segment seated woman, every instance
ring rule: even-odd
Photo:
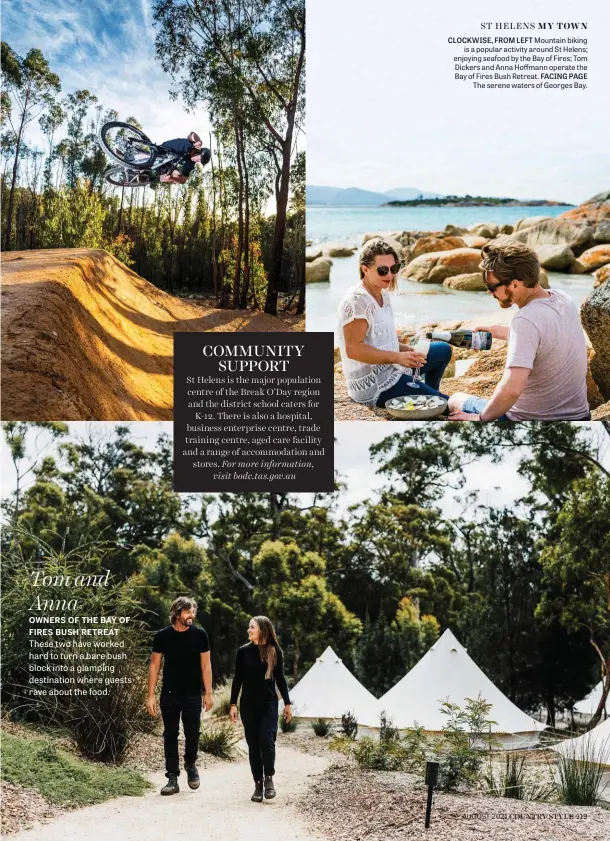
[[[382,239],[372,239],[365,243],[360,254],[360,282],[348,290],[339,307],[339,319],[338,338],[343,369],[350,397],[356,402],[383,408],[389,399],[410,395],[445,395],[438,391],[444,371],[451,358],[451,348],[446,342],[432,342],[426,358],[408,345],[399,343],[389,293],[395,289],[400,263],[394,248]],[[413,383],[413,368],[421,368],[426,382]]]

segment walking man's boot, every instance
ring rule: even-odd
[[[200,779],[198,771],[195,765],[186,765],[185,768],[187,774],[188,784],[191,789],[198,789],[200,785]]]
[[[265,776],[264,783],[264,795],[266,799],[273,799],[276,795],[276,791],[274,785],[272,776]]]
[[[177,775],[170,773],[168,776],[168,780],[167,784],[163,787],[161,791],[161,795],[167,796],[179,793],[179,788]]]
[[[263,802],[263,781],[262,780],[258,781],[255,781],[255,790],[251,798],[252,801],[257,802]]]

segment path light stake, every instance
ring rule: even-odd
[[[430,827],[430,821],[434,786],[438,783],[439,762],[435,761],[427,761],[426,766],[425,783],[428,787],[425,821],[425,827],[426,829]]]

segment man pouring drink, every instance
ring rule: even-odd
[[[413,346],[400,343],[396,331],[389,292],[395,289],[400,263],[393,247],[382,239],[368,240],[360,255],[360,283],[349,290],[339,306],[339,344],[348,393],[355,402],[383,408],[392,398],[425,395],[446,397],[451,420],[515,421],[538,420],[586,420],[590,418],[586,389],[587,355],[585,339],[576,305],[564,292],[545,289],[540,284],[540,266],[536,252],[521,243],[502,236],[483,247],[481,268],[486,288],[504,310],[516,305],[519,309],[510,326],[498,325],[475,327],[474,331],[431,331],[419,337]],[[490,348],[492,338],[507,341],[507,360],[503,375],[490,400],[459,392],[449,397],[440,391],[440,383],[451,357],[450,344],[484,350]]]

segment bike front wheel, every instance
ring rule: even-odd
[[[112,166],[107,169],[104,174],[104,180],[113,186],[118,187],[127,187],[131,188],[149,185],[151,178],[150,173],[131,169],[124,166]]]
[[[130,124],[116,121],[112,121],[104,124],[100,129],[98,139],[101,146],[106,155],[119,164],[127,165],[133,169],[147,169],[152,165],[156,157],[155,145],[141,130]]]

